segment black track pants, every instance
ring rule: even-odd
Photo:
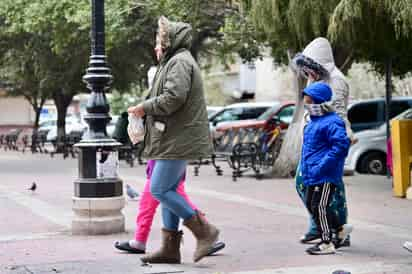
[[[323,183],[325,184],[313,185],[308,187],[306,195],[306,204],[316,223],[321,233],[322,241],[329,243],[331,240],[332,234],[332,230],[338,228],[338,221],[336,215],[331,210],[328,206],[336,190],[336,186],[331,183]]]

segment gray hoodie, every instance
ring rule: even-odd
[[[332,48],[328,40],[325,38],[320,37],[315,39],[307,45],[302,54],[312,59],[325,68],[329,73],[329,79],[322,79],[329,84],[332,89],[333,93],[331,104],[335,110],[337,114],[344,119],[347,124],[347,110],[349,95],[349,86],[345,77],[343,74],[335,65]]]

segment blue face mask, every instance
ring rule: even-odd
[[[324,115],[324,111],[321,106],[321,104],[305,104],[304,106],[307,111],[309,112],[310,116],[320,116]]]

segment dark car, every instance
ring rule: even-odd
[[[348,118],[351,123],[351,127],[354,132],[370,129],[374,129],[379,127],[385,123],[385,117],[386,109],[385,98],[377,98],[375,99],[364,100],[350,104],[348,111]],[[412,97],[393,97],[392,100],[390,110],[390,119],[398,115],[408,109],[412,107]]]

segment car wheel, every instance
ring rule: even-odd
[[[377,175],[382,175],[386,174],[387,170],[386,163],[386,157],[383,153],[379,152],[371,152],[362,157],[362,159],[360,165],[360,172],[363,173],[367,173]]]

